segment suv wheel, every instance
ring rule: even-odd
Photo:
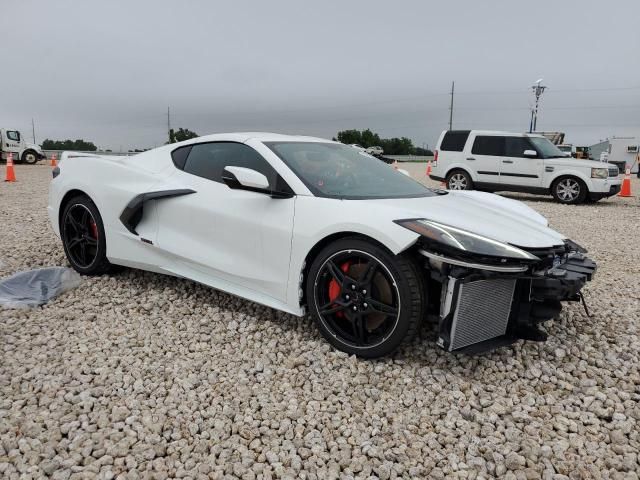
[[[473,184],[471,178],[466,172],[459,170],[452,172],[448,174],[446,180],[447,188],[450,190],[470,190],[473,188]]]
[[[552,189],[552,195],[558,202],[566,204],[574,204],[583,203],[587,196],[587,189],[585,184],[580,179],[573,177],[562,177],[554,182]]]

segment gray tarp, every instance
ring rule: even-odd
[[[25,308],[43,305],[53,298],[69,290],[77,287],[81,282],[81,276],[72,269],[61,267],[52,267],[20,272],[15,274],[0,281],[0,306],[7,308]]]

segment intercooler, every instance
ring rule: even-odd
[[[478,280],[465,283],[460,283],[450,332],[449,351],[456,350],[506,334],[516,282],[516,279],[490,279],[488,280]]]

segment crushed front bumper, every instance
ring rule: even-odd
[[[443,287],[440,302],[438,345],[448,351],[477,353],[513,343],[520,339],[532,339],[531,332],[536,332],[538,324],[556,317],[561,311],[561,301],[580,301],[580,290],[591,280],[596,270],[596,263],[580,253],[572,252],[553,267],[538,271],[517,273],[505,273],[485,271],[450,265],[441,270]],[[542,332],[543,338],[534,338],[539,341],[547,337]]]

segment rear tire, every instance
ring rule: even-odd
[[[555,180],[551,188],[551,192],[555,200],[564,204],[579,204],[584,202],[588,194],[587,188],[583,181],[575,177],[567,176],[565,177],[561,177]]]
[[[354,236],[341,239],[325,247],[312,262],[306,281],[306,297],[310,313],[323,336],[335,347],[344,352],[366,358],[375,358],[390,354],[402,344],[415,336],[421,323],[426,303],[426,298],[423,278],[416,262],[406,255],[395,256],[382,247],[369,240]]]
[[[473,183],[468,173],[462,170],[454,170],[447,175],[446,180],[447,189],[452,190],[473,190]]]
[[[72,197],[63,207],[63,213],[60,220],[60,233],[65,253],[70,264],[78,272],[85,275],[100,275],[108,272],[113,268],[106,256],[106,238],[103,221],[96,206],[88,196],[84,195]]]

